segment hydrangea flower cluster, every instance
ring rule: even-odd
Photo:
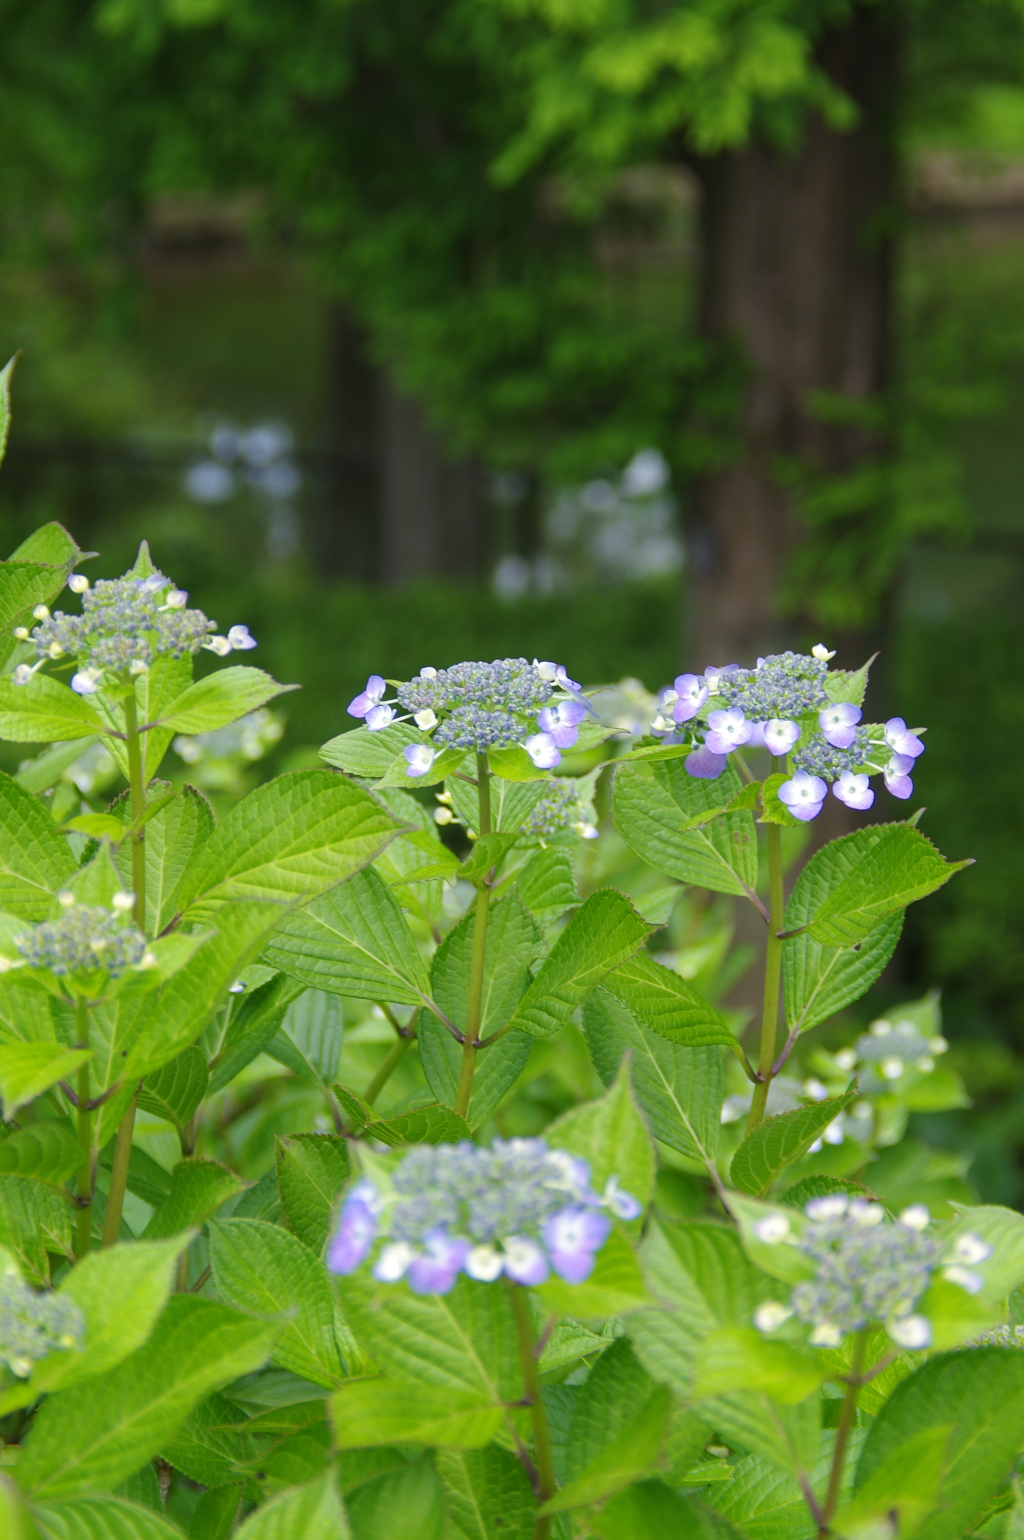
[[[116,893],[110,910],[102,906],[77,904],[73,894],[65,891],[58,895],[63,911],[58,918],[30,927],[13,939],[21,961],[0,957],[0,972],[23,966],[46,970],[59,977],[101,971],[115,980],[128,970],[152,966],[156,959],[147,949],[145,936],[127,920],[133,901],[131,894]]]
[[[756,1327],[770,1333],[792,1316],[812,1327],[809,1342],[818,1347],[837,1347],[845,1334],[879,1322],[898,1346],[911,1350],[927,1348],[933,1335],[928,1317],[913,1311],[938,1268],[942,1277],[973,1295],[981,1289],[984,1280],[972,1269],[991,1255],[992,1247],[971,1231],[957,1236],[949,1246],[928,1230],[932,1218],[922,1203],[903,1210],[894,1224],[886,1224],[883,1206],[865,1199],[834,1194],[809,1200],[803,1211],[808,1222],[798,1234],[785,1212],[772,1213],[756,1223],[753,1231],[765,1244],[792,1244],[815,1265],[815,1277],[798,1282],[792,1289],[788,1305],[773,1300],[760,1305],[754,1315]]]
[[[390,1284],[405,1278],[414,1293],[448,1293],[461,1272],[478,1281],[492,1282],[503,1276],[519,1284],[537,1286],[553,1272],[572,1285],[586,1280],[612,1228],[608,1213],[627,1220],[638,1216],[642,1205],[610,1178],[600,1196],[591,1190],[588,1163],[539,1139],[495,1140],[489,1149],[468,1142],[412,1148],[394,1174],[392,1191],[384,1195],[373,1182],[361,1180],[348,1193],[326,1261],[333,1272],[347,1275],[362,1265],[379,1237],[386,1240],[374,1263],[373,1276]]]
[[[797,819],[807,822],[819,814],[831,783],[833,795],[853,809],[868,809],[875,799],[868,777],[881,773],[891,794],[906,800],[914,791],[910,773],[925,744],[902,718],[892,718],[883,726],[862,725],[860,706],[828,700],[828,660],[835,655],[819,643],[809,655],[788,652],[759,659],[755,670],[732,665],[708,668],[703,675],[681,674],[660,696],[651,729],[669,742],[690,744],[685,768],[696,778],[715,779],[724,771],[731,753],[744,747],[767,748],[776,759],[789,758],[792,774],[778,788],[778,797]],[[816,725],[809,729],[807,718],[816,714]]]
[[[84,575],[71,576],[68,586],[82,597],[83,614],[76,616],[37,605],[32,614],[39,623],[30,631],[22,625],[14,630],[16,639],[34,643],[38,660],[36,665],[20,664],[12,676],[15,684],[26,684],[44,663],[67,656],[76,658],[80,666],[70,682],[73,689],[83,696],[101,691],[106,673],[135,675],[145,672],[157,656],[180,657],[206,648],[223,657],[235,650],[249,650],[257,645],[244,625],[232,626],[226,636],[212,635],[217,626],[201,610],[187,608],[188,593],[176,588],[171,579],[156,571],[145,579],[128,574],[114,580],[100,580],[92,587]]]
[[[984,1331],[964,1344],[966,1348],[989,1346],[995,1346],[1020,1350],[1024,1350],[1024,1325],[1007,1323],[1003,1323]]]
[[[587,809],[579,797],[575,782],[567,778],[553,780],[529,814],[523,826],[523,834],[539,839],[549,838],[565,830],[571,830],[586,839],[598,838],[598,830],[590,820]]]
[[[539,769],[552,769],[561,761],[561,752],[576,744],[580,724],[592,709],[561,665],[518,658],[479,662],[463,662],[446,669],[423,668],[412,680],[398,685],[396,696],[386,700],[387,681],[374,674],[347,708],[350,715],[362,719],[369,730],[378,731],[397,721],[412,719],[420,730],[433,736],[433,743],[409,745],[403,750],[410,778],[428,773],[440,747],[478,751],[521,744]],[[406,716],[398,716],[396,705],[405,709]]]
[[[30,1374],[34,1363],[55,1351],[78,1346],[84,1334],[85,1324],[80,1308],[71,1299],[56,1293],[38,1293],[22,1281],[16,1269],[9,1265],[0,1276],[0,1358],[17,1377],[24,1378]]]
[[[936,1057],[948,1051],[948,1042],[941,1036],[924,1037],[913,1022],[905,1018],[894,1023],[883,1018],[871,1023],[867,1033],[859,1037],[852,1048],[840,1050],[835,1057],[840,1068],[849,1071],[858,1068],[860,1088],[865,1095],[880,1095],[893,1088],[893,1083],[900,1080],[908,1066],[923,1074],[933,1071]]]

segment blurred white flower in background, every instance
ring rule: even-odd
[[[293,458],[294,436],[287,424],[275,421],[261,422],[247,429],[228,420],[217,420],[209,431],[208,444],[211,458],[205,458],[188,467],[184,480],[186,494],[195,501],[207,504],[223,503],[247,487],[264,500],[268,521],[266,543],[269,554],[276,559],[288,558],[297,550],[300,532],[299,521],[292,501],[300,490],[303,477]]]

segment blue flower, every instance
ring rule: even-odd
[[[365,719],[370,711],[380,703],[386,691],[386,682],[380,675],[370,675],[364,689],[351,702],[347,709],[348,713],[354,717]]]
[[[360,1181],[350,1192],[342,1209],[338,1228],[330,1244],[327,1255],[327,1267],[336,1274],[347,1274],[356,1270],[367,1257],[377,1234],[377,1219],[380,1209],[380,1200],[376,1189],[370,1182]]]
[[[553,736],[545,731],[526,738],[523,745],[535,766],[541,769],[550,769],[555,767],[561,762],[561,753]]]
[[[908,729],[905,722],[902,718],[895,717],[888,720],[885,725],[885,739],[895,755],[913,760],[924,752],[925,745],[917,735]]]
[[[832,789],[836,798],[852,809],[864,810],[873,806],[874,792],[870,788],[868,775],[864,773],[856,773],[845,768],[841,773],[839,780],[833,784]]]
[[[593,1270],[597,1253],[606,1241],[611,1229],[611,1223],[605,1214],[581,1207],[568,1207],[548,1219],[543,1227],[543,1239],[554,1270],[569,1284],[582,1283]]]
[[[710,712],[708,717],[709,731],[706,736],[706,746],[714,754],[727,754],[734,749],[742,746],[750,740],[753,729],[752,724],[746,720],[743,711],[737,708]]]
[[[460,1238],[453,1238],[441,1228],[429,1233],[425,1238],[425,1251],[416,1256],[411,1262],[406,1275],[410,1288],[417,1294],[444,1294],[450,1291],[465,1263],[471,1248],[468,1242]]]
[[[908,799],[913,794],[913,783],[908,772],[913,769],[914,759],[908,755],[894,754],[883,770],[886,787],[892,795],[902,800]]]
[[[674,688],[663,692],[659,703],[664,711],[671,708],[671,719],[679,725],[692,719],[706,702],[709,696],[709,689],[706,681],[698,676],[688,673],[676,677],[674,684]]]
[[[727,766],[728,761],[726,753],[715,753],[708,746],[703,746],[686,757],[685,768],[692,777],[706,779],[717,779]]]
[[[819,713],[819,724],[825,738],[833,747],[846,750],[851,747],[856,738],[856,728],[862,717],[861,708],[849,703],[838,703],[827,707]]]
[[[784,757],[793,747],[801,735],[798,723],[785,719],[771,719],[762,724],[754,724],[755,731],[760,726],[760,736],[764,746],[768,748],[773,756]],[[749,741],[754,744],[754,734]]]
[[[802,821],[810,821],[820,812],[827,790],[827,785],[820,777],[809,775],[806,771],[798,770],[793,777],[780,785],[777,796],[789,809],[793,816]]]
[[[437,752],[429,745],[407,745],[402,751],[407,763],[406,773],[411,777],[417,777],[426,773],[431,769]]]
[[[570,749],[577,741],[579,723],[583,721],[587,714],[587,707],[579,701],[563,701],[551,706],[547,706],[541,709],[537,717],[537,723],[543,733],[549,736],[558,749]]]

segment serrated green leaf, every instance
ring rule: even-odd
[[[186,784],[173,800],[165,804],[146,823],[143,844],[145,860],[147,917],[153,931],[158,934],[171,922],[181,907],[176,897],[178,887],[200,849],[213,831],[214,823],[212,808],[203,793]],[[127,885],[131,886],[131,847],[123,845],[118,852],[118,864]],[[165,782],[153,782],[147,789],[147,798],[163,796],[167,789]]]
[[[844,873],[828,874],[826,898],[814,911],[807,927],[812,938],[828,946],[848,946],[861,940],[887,916],[902,910],[911,902],[929,895],[970,862],[948,862],[920,831],[905,824],[880,825],[877,839],[861,853],[859,861]]]
[[[573,1108],[547,1126],[545,1138],[552,1148],[564,1149],[588,1162],[593,1189],[601,1193],[609,1180],[614,1179],[645,1208],[653,1195],[656,1161],[653,1141],[634,1094],[631,1082],[631,1057],[624,1054],[611,1087],[603,1097]]]
[[[167,706],[187,688],[192,679],[193,661],[191,654],[178,658],[165,654],[155,658],[147,671],[136,677],[134,688],[138,723],[145,724],[157,721]],[[174,735],[174,728],[156,727],[143,731],[140,737],[144,780],[147,785],[152,781]],[[90,699],[97,713],[114,733],[124,735],[123,707],[120,698],[102,691]],[[127,780],[129,775],[126,741],[122,737],[112,736],[105,740],[105,745]]]
[[[633,1054],[632,1081],[637,1097],[649,1118],[655,1138],[689,1158],[706,1163],[714,1158],[720,1135],[720,1113],[724,1092],[724,1074],[721,1051],[716,1047],[688,1048],[671,1042],[637,1023],[630,1011],[603,987],[591,993],[583,1008],[583,1029],[596,1070],[606,1085],[611,1083],[626,1050]]]
[[[34,1179],[17,1176],[0,1176],[0,1244],[14,1253],[35,1284],[46,1287],[49,1283],[47,1252],[72,1257],[72,1238],[69,1210],[65,1199]]]
[[[454,1143],[472,1138],[468,1122],[446,1105],[426,1105],[388,1118],[368,1122],[363,1131],[363,1137],[393,1146],[425,1143],[429,1144]]]
[[[224,1037],[211,1064],[209,1096],[225,1086],[244,1068],[263,1051],[275,1037],[290,1004],[301,995],[306,986],[300,981],[281,972],[241,997],[234,996]]]
[[[35,924],[47,918],[54,895],[76,872],[77,864],[66,839],[58,833],[52,819],[42,804],[13,778],[0,772],[0,910]]]
[[[241,1499],[241,1487],[229,1485],[210,1489],[201,1495],[195,1509],[190,1527],[189,1540],[228,1540],[233,1531]]]
[[[238,1531],[238,1540],[347,1540],[350,1532],[344,1509],[335,1488],[333,1470],[329,1470],[316,1481],[309,1485],[291,1488],[281,1493],[250,1516]]]
[[[289,1005],[280,1027],[266,1049],[269,1054],[301,1077],[317,1085],[329,1084],[337,1072],[343,1037],[343,1017],[341,1000],[337,996],[310,988]]]
[[[375,870],[364,870],[283,920],[266,953],[268,962],[311,987],[354,998],[381,999],[393,1004],[422,1004],[429,996],[429,984],[425,967],[401,907]]]
[[[631,765],[618,769],[614,775],[612,813],[617,828],[633,851],[658,870],[687,883],[749,898],[757,885],[757,836],[750,810],[722,811],[742,787],[736,771],[730,764],[715,782],[690,777],[680,759],[654,765]],[[694,827],[694,820],[710,819],[704,827]]]
[[[352,1125],[352,1133],[359,1134],[365,1126],[374,1119],[373,1109],[354,1092],[336,1083],[332,1087],[332,1091]]]
[[[86,814],[71,818],[61,825],[61,829],[84,834],[94,840],[110,839],[115,845],[123,839],[126,831],[123,823],[116,816],[105,814]]]
[[[82,1154],[69,1122],[64,1120],[38,1122],[0,1141],[0,1174],[30,1177],[57,1184],[65,1182],[78,1168],[82,1160]]]
[[[547,1310],[557,1314],[586,1319],[603,1319],[625,1316],[649,1306],[651,1302],[633,1247],[617,1227],[598,1253],[592,1273],[583,1283],[569,1284],[554,1275],[534,1291]]]
[[[453,1540],[532,1540],[536,1505],[523,1465],[509,1452],[493,1444],[486,1448],[472,1451],[439,1450],[434,1462],[445,1489],[447,1517]]]
[[[234,1426],[240,1419],[239,1409],[222,1395],[216,1393],[196,1406],[171,1438],[162,1445],[159,1456],[191,1480],[209,1487],[243,1479],[247,1463],[257,1455],[261,1447],[257,1440]]]
[[[491,827],[499,831],[520,831],[526,819],[550,785],[550,778],[540,772],[539,777],[528,782],[518,782],[493,773],[491,777]],[[450,777],[445,787],[457,817],[471,830],[478,833],[479,813],[477,786],[457,777]]]
[[[952,1425],[942,1425],[923,1431],[894,1452],[864,1485],[853,1502],[842,1505],[829,1526],[836,1535],[856,1537],[880,1524],[897,1525],[899,1535],[911,1540],[936,1504],[947,1458]]]
[[[510,1031],[478,1055],[467,1119],[470,1128],[477,1128],[488,1119],[518,1079],[533,1049],[534,1039],[525,1032]],[[444,1026],[425,1010],[420,1012],[417,1039],[421,1064],[431,1091],[445,1105],[451,1106],[456,1098],[462,1049]]]
[[[505,857],[514,846],[519,836],[514,830],[481,835],[473,844],[470,854],[460,867],[458,875],[478,888],[490,882],[490,873],[499,869]]]
[[[639,950],[651,929],[638,915],[624,895],[612,889],[601,889],[591,895],[565,926],[519,1005],[511,1025],[536,1037],[551,1036],[561,1028],[595,985]]]
[[[183,1532],[168,1519],[135,1502],[108,1494],[94,1497],[84,1496],[53,1503],[35,1505],[32,1510],[42,1540],[183,1540]]]
[[[285,1138],[277,1137],[275,1141],[277,1183],[285,1212],[294,1234],[318,1256],[322,1254],[330,1229],[336,1201],[348,1177],[350,1168],[347,1143],[343,1138],[319,1133],[301,1133]]]
[[[481,1404],[479,1396],[411,1383],[406,1384],[382,1378],[349,1380],[331,1397],[330,1412],[336,1448],[344,1449],[404,1443],[420,1443],[462,1449],[475,1449],[489,1443],[501,1429],[505,1414],[500,1406]]]
[[[667,1387],[659,1386],[654,1389],[647,1405],[631,1425],[586,1469],[557,1493],[540,1511],[544,1514],[555,1514],[597,1502],[632,1484],[650,1471],[656,1460],[664,1438],[671,1406],[671,1396]]]
[[[221,1163],[204,1157],[188,1157],[176,1163],[171,1172],[172,1184],[170,1195],[151,1217],[142,1236],[147,1240],[160,1239],[203,1224],[223,1203],[243,1189],[245,1183]]]
[[[246,898],[284,899],[306,903],[345,880],[373,859],[401,827],[366,791],[330,770],[301,770],[286,773],[259,787],[238,803],[212,833],[183,877],[178,901],[188,901],[190,918],[217,913],[225,901]]]
[[[869,1428],[854,1480],[854,1501],[920,1435],[952,1425],[945,1470],[939,1488],[936,1509],[917,1531],[918,1540],[955,1540],[972,1530],[990,1495],[1005,1481],[1006,1473],[1024,1438],[1024,1355],[992,1347],[935,1356],[898,1385]]]
[[[813,1175],[804,1178],[783,1190],[779,1195],[779,1201],[797,1209],[803,1209],[806,1203],[814,1198],[839,1193],[874,1200],[875,1195],[861,1183],[845,1178],[839,1178],[827,1175]]]
[[[52,1498],[92,1491],[105,1491],[150,1459],[186,1417],[193,1406],[213,1389],[259,1366],[270,1350],[274,1331],[215,1302],[177,1294],[170,1299],[149,1340],[100,1380],[65,1389],[47,1398],[35,1420],[19,1465],[19,1483],[37,1498]]]
[[[859,706],[863,705],[871,666],[877,656],[877,653],[857,671],[838,670],[830,671],[825,678],[825,690],[829,701],[833,703],[847,703]]]
[[[857,1098],[855,1090],[838,1097],[831,1098],[766,1119],[744,1139],[733,1157],[730,1173],[731,1184],[739,1190],[756,1196],[764,1193],[785,1167],[805,1153],[809,1147],[824,1131]]]
[[[389,1540],[440,1540],[447,1533],[443,1490],[428,1456],[413,1463],[393,1464],[391,1469],[366,1482],[349,1496],[347,1503],[354,1540],[376,1540],[383,1535]]]
[[[259,708],[278,695],[297,689],[298,685],[280,685],[264,670],[242,666],[233,666],[218,671],[192,684],[180,695],[163,708],[159,719],[162,727],[186,734],[198,734],[218,729]]]
[[[332,739],[320,747],[320,755],[326,762],[362,779],[375,781],[384,776],[407,744],[428,742],[426,736],[410,722],[398,722],[373,733],[362,725]]]
[[[549,846],[536,854],[514,875],[520,898],[531,914],[543,921],[556,917],[581,901],[577,890],[572,855],[564,846]]]
[[[209,1081],[209,1071],[205,1057],[198,1047],[192,1046],[143,1081],[139,1097],[139,1108],[173,1124],[179,1129],[185,1129],[207,1092]]]
[[[642,1536],[685,1536],[687,1540],[737,1540],[737,1532],[726,1522],[694,1500],[678,1494],[658,1480],[648,1480],[636,1484],[618,1493],[589,1521],[594,1534],[602,1540],[638,1540]]]
[[[609,974],[603,981],[603,987],[627,1006],[636,1020],[668,1040],[689,1047],[705,1046],[714,1044],[733,1045],[736,1037],[716,1010],[680,975],[641,952]]]
[[[627,1338],[621,1338],[602,1354],[582,1386],[573,1406],[566,1460],[566,1480],[571,1485],[597,1461],[636,1421],[648,1406],[656,1385],[641,1364]],[[658,1456],[655,1448],[650,1463]]]
[[[782,1405],[794,1405],[813,1394],[830,1375],[829,1368],[813,1356],[784,1342],[766,1339],[752,1327],[728,1327],[709,1334],[697,1351],[692,1397],[699,1402],[740,1390],[762,1390]]]
[[[19,742],[54,742],[94,736],[100,734],[109,739],[112,730],[83,698],[72,692],[68,686],[43,674],[35,674],[25,685],[15,685],[10,675],[0,677],[0,737]]]
[[[333,1389],[345,1376],[336,1332],[334,1307],[326,1270],[301,1241],[274,1224],[248,1219],[212,1220],[208,1226],[210,1263],[219,1295],[238,1309],[266,1320],[276,1318],[283,1322],[272,1354],[275,1362],[317,1384]]]
[[[790,778],[784,773],[776,773],[767,778],[761,787],[761,822],[790,827],[799,827],[801,822],[781,800],[778,794],[780,787]]]

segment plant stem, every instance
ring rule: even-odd
[[[396,1039],[378,1070],[371,1080],[364,1094],[363,1100],[371,1106],[410,1046],[415,1036],[411,1034]]]
[[[76,1229],[75,1254],[79,1259],[90,1250],[91,1240],[93,1173],[92,1142],[92,1112],[90,1108],[90,1083],[89,1068],[87,1063],[79,1067],[77,1081],[78,1106],[77,1113],[77,1128],[81,1159],[77,1177],[77,1190],[78,1206]],[[88,1048],[88,1007],[84,998],[76,1001],[77,1047]]]
[[[747,1129],[748,1134],[758,1127],[764,1116],[768,1093],[773,1074],[781,977],[782,945],[778,935],[783,926],[784,896],[780,825],[767,824],[766,837],[770,897],[769,922],[765,965],[763,1013],[758,1070],[759,1079],[754,1089]]]
[[[865,1328],[856,1333],[850,1373],[842,1406],[828,1487],[819,1534],[825,1535],[838,1502],[842,1478],[845,1454],[856,1411],[857,1402],[862,1384],[861,1378],[868,1334]]]
[[[556,1491],[549,1429],[540,1389],[538,1367],[527,1289],[520,1285],[508,1283],[516,1327],[524,1390],[524,1400],[530,1406],[536,1466],[536,1494],[539,1504],[543,1505]],[[548,1540],[551,1526],[551,1517],[538,1517],[535,1524],[533,1540]]]
[[[141,820],[145,809],[145,785],[133,680],[130,691],[123,703],[128,764],[132,821],[138,825],[131,837],[132,877],[134,900],[133,917],[138,928],[145,932],[146,914],[145,827]],[[118,1129],[103,1232],[103,1247],[115,1244],[118,1239],[140,1086],[140,1082],[123,1117]]]
[[[487,924],[491,891],[489,881],[485,875],[477,894],[465,1036],[455,1110],[464,1117],[468,1114],[478,1047],[484,977]],[[477,776],[479,819],[478,838],[491,834],[490,775],[487,756],[485,752],[477,754]]]

